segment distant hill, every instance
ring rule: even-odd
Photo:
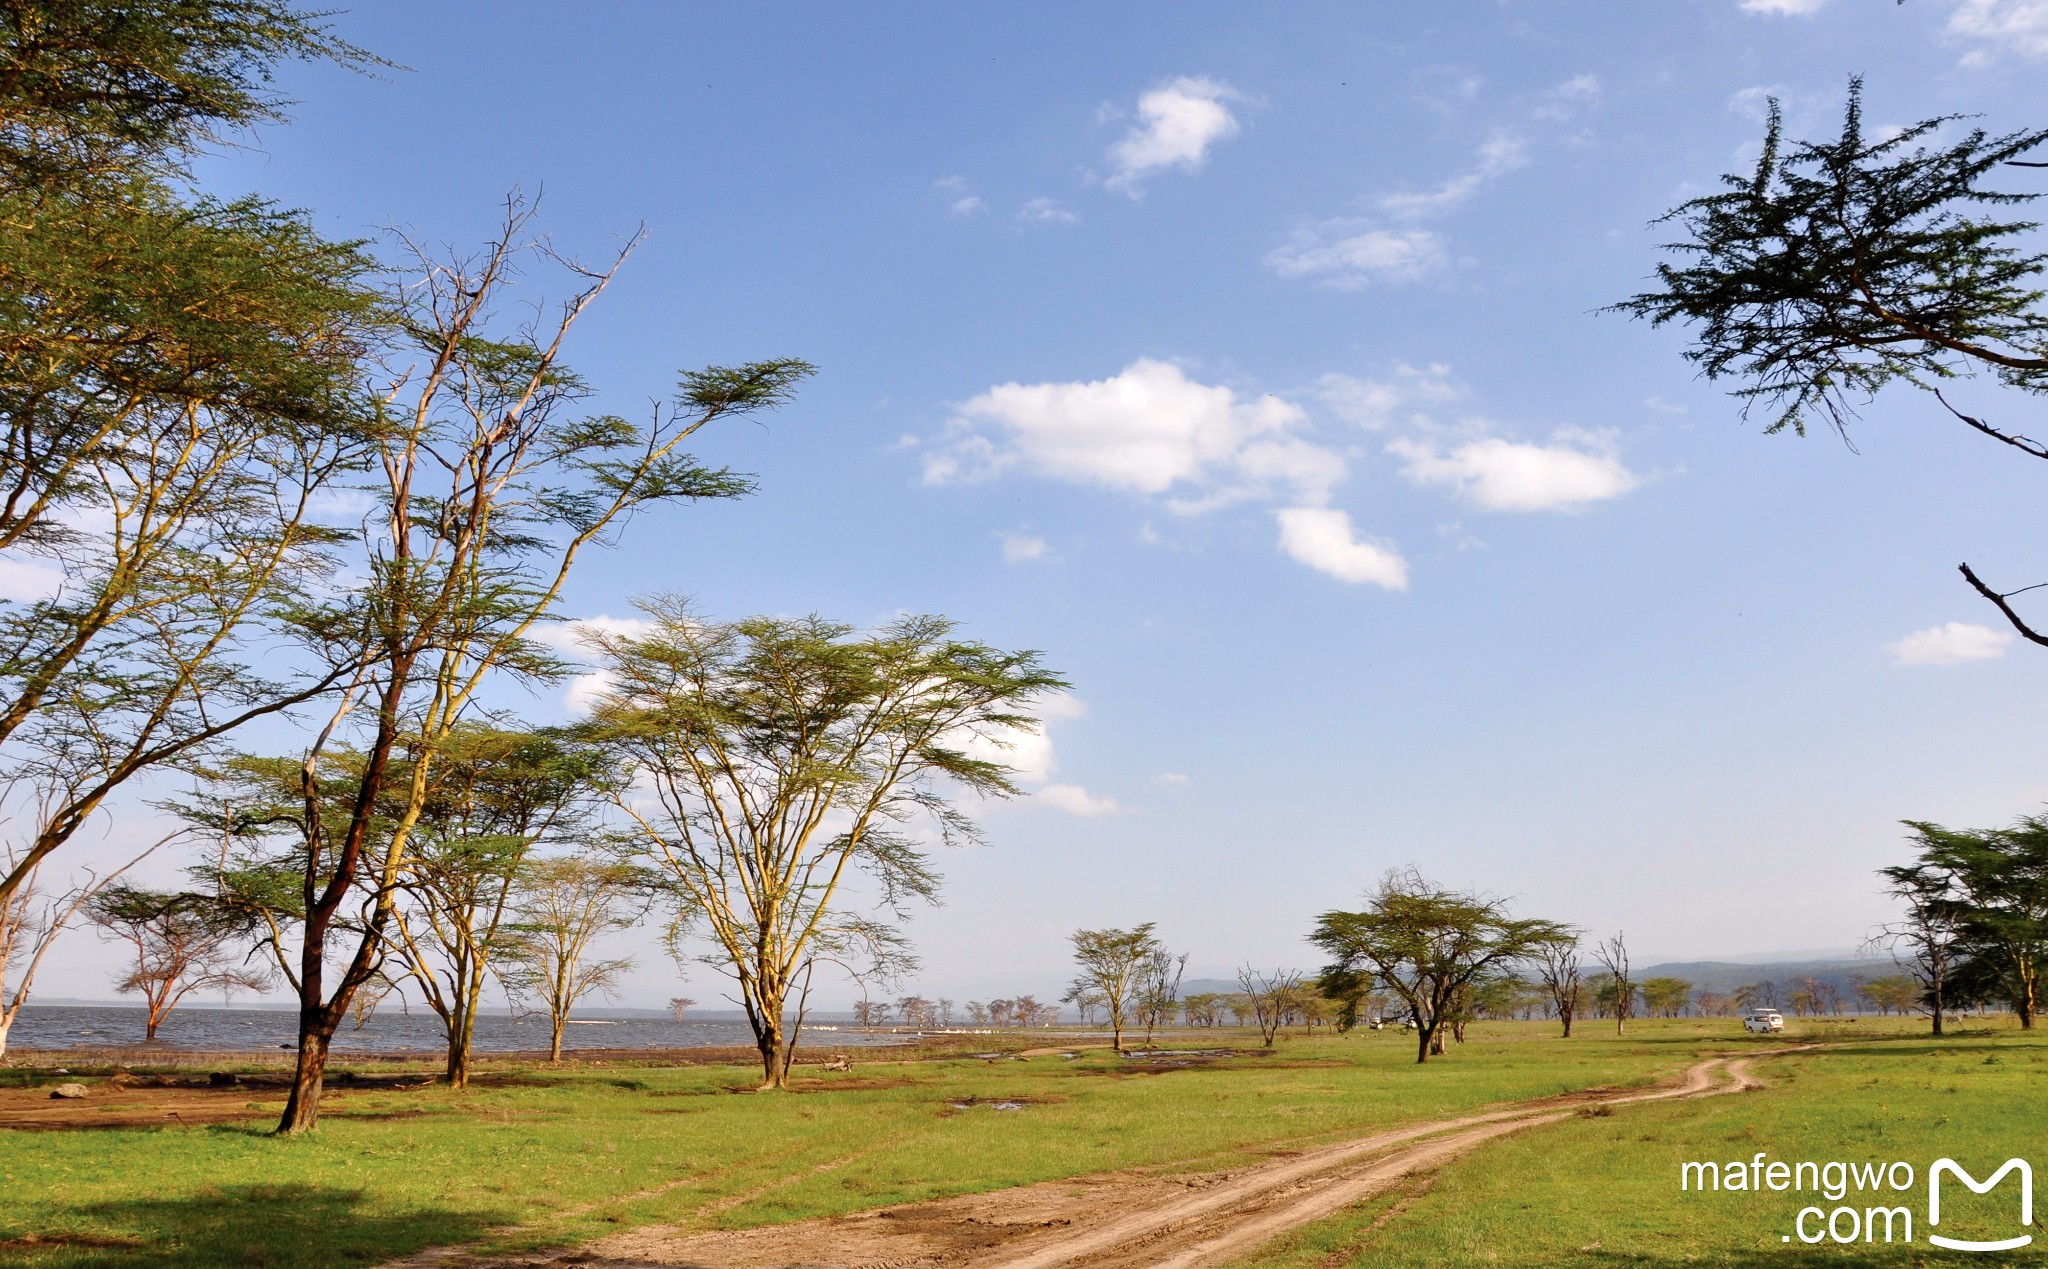
[[[1889,958],[1830,958],[1752,963],[1722,961],[1668,962],[1632,969],[1636,982],[1653,977],[1675,977],[1692,983],[1695,992],[1706,991],[1728,994],[1743,986],[1766,982],[1776,984],[1775,1000],[1784,1005],[1792,979],[1810,977],[1833,986],[1846,1001],[1852,999],[1855,979],[1867,981],[1904,972]],[[1181,996],[1205,993],[1235,993],[1240,989],[1235,981],[1207,978],[1182,982]],[[1599,972],[1599,965],[1588,962],[1581,967],[1587,973]]]
[[[1731,992],[1742,986],[1764,982],[1779,984],[1781,1004],[1785,985],[1794,978],[1810,977],[1830,984],[1846,996],[1851,993],[1853,981],[1859,977],[1865,981],[1904,972],[1890,958],[1865,958],[1861,959],[1778,962],[1755,964],[1710,961],[1664,963],[1633,971],[1633,977],[1638,981],[1652,977],[1676,977],[1693,983],[1695,991]]]

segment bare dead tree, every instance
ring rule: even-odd
[[[1569,1038],[1574,1020],[1581,1006],[1583,990],[1578,943],[1575,938],[1570,941],[1559,940],[1540,945],[1533,963],[1562,1027],[1563,1038]]]
[[[1176,956],[1162,949],[1148,956],[1140,972],[1138,990],[1135,1001],[1137,1012],[1146,1029],[1146,1046],[1151,1046],[1155,1027],[1172,1024],[1178,1010],[1179,988],[1189,956],[1186,952]]]
[[[1278,968],[1269,975],[1248,965],[1239,969],[1237,978],[1253,1019],[1260,1030],[1263,1047],[1271,1048],[1285,1019],[1287,1003],[1301,988],[1301,975],[1294,971]]]
[[[1623,932],[1617,932],[1613,937],[1601,941],[1596,948],[1596,957],[1612,977],[1615,996],[1614,1004],[1617,1035],[1623,1034],[1626,1022],[1631,1014],[1635,987],[1630,975],[1628,956]]]

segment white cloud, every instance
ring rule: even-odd
[[[1774,15],[1797,16],[1809,15],[1816,12],[1825,4],[1827,0],[1741,0],[1740,9],[1746,12]]]
[[[1983,64],[2002,51],[2035,58],[2048,56],[2048,0],[1964,0],[1950,16],[1946,30],[1950,36],[1981,44],[1964,59],[1965,64]]]
[[[1049,558],[1049,545],[1043,538],[1027,534],[1005,532],[999,535],[1002,542],[1002,554],[1005,562],[1014,564],[1018,563],[1045,560]]]
[[[1121,813],[1123,809],[1112,797],[1092,794],[1077,784],[1055,783],[1033,790],[1032,795],[1036,800],[1063,812],[1083,818],[1096,818]]]
[[[537,626],[532,633],[532,639],[574,658],[587,654],[586,637],[593,633],[631,637],[643,637],[656,629],[652,621],[640,618],[617,618],[602,615]],[[563,707],[574,716],[586,716],[602,696],[610,690],[613,680],[607,671],[592,670],[571,677],[563,689]]]
[[[1189,777],[1182,773],[1168,771],[1159,773],[1155,778],[1159,783],[1175,786],[1187,786],[1190,782]]]
[[[1596,106],[1602,97],[1603,84],[1597,75],[1588,73],[1579,75],[1555,85],[1544,94],[1543,103],[1533,112],[1537,118],[1556,123],[1566,122],[1582,111]]]
[[[1432,189],[1382,194],[1370,201],[1383,220],[1348,217],[1329,219],[1295,230],[1289,242],[1267,253],[1266,264],[1284,278],[1307,278],[1342,289],[1361,289],[1373,283],[1397,284],[1417,281],[1444,268],[1451,259],[1443,238],[1436,232],[1416,227],[1411,222],[1448,215],[1498,176],[1528,164],[1527,149],[1521,138],[1498,132],[1477,150],[1475,164]],[[1599,88],[1596,77],[1582,76],[1552,91],[1550,109],[1558,119]],[[1389,227],[1384,220],[1411,223]]]
[[[1307,277],[1340,289],[1361,289],[1374,282],[1403,283],[1416,281],[1443,267],[1448,259],[1440,236],[1427,230],[1380,228],[1354,218],[1338,218],[1295,231],[1289,243],[1270,251],[1265,262],[1285,279]]]
[[[1293,507],[1276,511],[1282,549],[1295,560],[1348,583],[1377,585],[1390,590],[1407,589],[1407,562],[1388,544],[1356,538],[1349,515],[1340,509],[1315,507]]]
[[[1147,495],[1184,491],[1175,508],[1187,512],[1206,510],[1281,485],[1303,500],[1318,500],[1346,475],[1342,456],[1292,434],[1308,422],[1301,407],[1271,395],[1245,399],[1228,386],[1200,384],[1171,363],[1143,358],[1104,381],[998,385],[959,405],[946,433],[926,456],[924,478],[930,485],[987,479],[1015,467],[1057,479]]]
[[[1078,222],[1079,216],[1054,199],[1041,197],[1029,200],[1018,213],[1018,219],[1028,223],[1043,224],[1070,224]]]
[[[65,577],[61,568],[26,558],[0,557],[0,600],[29,603],[55,596],[62,587]]]
[[[1211,146],[1240,132],[1241,125],[1227,103],[1243,99],[1230,85],[1208,78],[1182,76],[1142,94],[1138,103],[1138,122],[1107,153],[1115,169],[1105,184],[1136,197],[1141,194],[1144,179],[1164,169],[1178,167],[1190,172],[1198,171],[1206,161]]]
[[[1445,452],[1432,441],[1404,438],[1389,442],[1388,451],[1405,459],[1404,475],[1416,484],[1450,487],[1471,504],[1490,511],[1530,511],[1566,509],[1627,494],[1642,481],[1626,468],[1599,437],[1567,430],[1545,445],[1489,437],[1460,444]]]
[[[1421,407],[1450,403],[1466,395],[1463,388],[1451,380],[1449,366],[1435,362],[1424,368],[1398,363],[1390,379],[1371,380],[1338,373],[1325,374],[1316,382],[1315,395],[1324,408],[1337,417],[1367,430],[1378,431],[1403,421],[1429,427],[1429,421]]]
[[[986,205],[980,197],[975,195],[969,195],[953,202],[950,206],[950,211],[956,214],[965,215],[984,210]]]
[[[996,733],[965,736],[957,743],[968,755],[1003,764],[1011,770],[1013,780],[1035,800],[1062,812],[1090,818],[1122,812],[1113,797],[1094,794],[1077,784],[1052,780],[1059,763],[1049,729],[1053,723],[1085,717],[1086,704],[1064,691],[1037,701],[1035,708],[1040,724],[1032,729],[1005,728]]]
[[[1885,647],[1899,665],[1946,665],[2003,657],[2014,638],[2014,634],[1977,624],[1954,621],[1915,632]]]
[[[1411,220],[1445,215],[1459,207],[1488,182],[1529,162],[1523,141],[1504,133],[1498,133],[1479,148],[1475,165],[1429,191],[1396,193],[1380,196],[1374,203],[1381,212],[1398,219]]]

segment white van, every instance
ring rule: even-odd
[[[1756,1033],[1782,1032],[1784,1028],[1784,1021],[1780,1012],[1774,1008],[1753,1008],[1744,1016],[1743,1024],[1746,1031]]]

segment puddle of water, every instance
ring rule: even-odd
[[[1005,1100],[995,1101],[971,1101],[950,1103],[955,1110],[966,1110],[980,1108],[1002,1111],[1014,1111],[1023,1109],[1029,1104],[1021,1101]]]

